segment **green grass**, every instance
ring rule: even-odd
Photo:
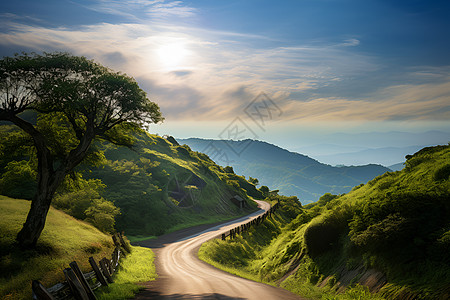
[[[136,140],[132,149],[124,147],[113,147],[107,144],[103,145],[106,157],[108,161],[106,165],[95,168],[89,173],[83,175],[90,179],[101,179],[106,186],[101,196],[114,203],[121,210],[121,214],[116,219],[116,227],[127,232],[133,242],[142,238],[162,235],[180,229],[198,225],[218,222],[235,218],[249,213],[256,210],[256,204],[247,197],[255,193],[255,186],[250,184],[244,179],[239,177],[236,185],[230,183],[231,179],[235,179],[236,175],[227,173],[205,155],[189,150],[188,147],[173,145],[161,137],[137,132],[135,136]],[[235,195],[239,195],[247,201],[248,207],[242,211],[229,200]],[[181,206],[178,201],[174,201],[172,193],[180,193],[179,189],[184,196]],[[252,189],[247,195],[246,189]]]
[[[0,197],[0,299],[31,299],[31,280],[39,280],[44,286],[49,287],[64,280],[63,269],[67,268],[70,262],[75,260],[84,272],[92,270],[87,260],[91,255],[97,261],[104,257],[110,258],[113,249],[113,244],[110,236],[101,232],[87,223],[77,220],[61,211],[51,208],[48,215],[45,227],[35,249],[23,251],[18,248],[15,241],[16,236],[26,218],[30,205],[30,201],[9,198],[1,195]],[[118,287],[124,290],[137,290],[138,286],[131,286],[132,282],[146,281],[155,277],[153,262],[153,254],[151,250],[134,247],[134,252],[124,260],[122,268],[124,274],[117,273],[117,279]],[[113,291],[117,288],[110,286]]]
[[[217,267],[233,274],[249,279],[274,285],[276,284],[276,280],[283,276],[273,265],[274,261],[278,261],[281,257],[276,252],[279,242],[283,240],[282,235],[282,228],[291,221],[295,214],[300,213],[300,205],[298,201],[295,197],[281,197],[280,205],[287,210],[281,209],[271,217],[267,218],[265,222],[253,229],[238,236],[232,240],[228,239],[224,241],[217,239],[206,242],[201,247],[198,254],[200,259]],[[291,239],[290,248],[298,246],[290,235],[284,238]],[[280,253],[289,255],[285,250]],[[282,256],[285,259],[289,256]]]
[[[338,299],[342,300],[353,299],[371,299],[376,300],[384,298],[371,294],[366,287],[357,285],[349,287],[343,294],[337,294],[334,285],[328,285],[318,288],[317,283],[325,278],[319,267],[319,263],[313,260],[307,255],[303,255],[306,251],[304,244],[304,233],[308,223],[302,223],[302,219],[308,220],[300,210],[296,210],[297,217],[292,220],[293,212],[292,203],[281,201],[281,208],[273,216],[268,218],[264,223],[248,232],[238,236],[234,239],[224,241],[217,239],[206,242],[201,247],[198,254],[200,259],[218,268],[235,275],[252,280],[284,288],[309,299]],[[289,271],[294,261],[302,259],[297,271],[289,277],[283,278]],[[341,257],[332,257],[332,264],[339,261]],[[322,261],[322,265],[330,262]]]
[[[154,236],[144,236],[140,235],[134,236],[129,236],[128,234],[127,238],[129,239],[130,243],[132,243],[146,240],[155,239],[158,237]]]
[[[113,276],[114,282],[106,287],[102,287],[96,291],[96,295],[99,300],[128,299],[132,298],[143,287],[137,284],[140,283],[155,280],[157,276],[154,264],[154,254],[151,249],[136,246],[132,246],[132,252],[125,257],[121,262],[118,272]]]

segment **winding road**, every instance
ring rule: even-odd
[[[152,248],[156,256],[155,264],[158,275],[158,280],[145,283],[145,290],[137,295],[136,299],[248,299],[267,300],[274,299],[278,300],[303,299],[287,290],[241,278],[215,268],[199,259],[197,255],[198,250],[202,243],[219,236],[223,233],[241,224],[246,223],[262,214],[271,207],[267,202],[257,201],[260,210],[248,216],[223,224],[218,225],[207,229],[203,226],[170,234],[156,240],[150,240],[137,243],[141,246]]]

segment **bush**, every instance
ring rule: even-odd
[[[31,200],[34,195],[36,191],[36,172],[29,162],[24,160],[19,161],[12,161],[7,164],[5,171],[0,178],[0,194],[8,196],[8,197],[26,199]]]
[[[431,246],[436,240],[436,236],[447,224],[450,217],[450,209],[448,201],[448,195],[430,195],[411,192],[403,193],[388,194],[387,197],[379,199],[372,199],[366,203],[363,207],[356,211],[349,225],[350,229],[349,236],[354,245],[375,253],[376,252],[380,254],[384,253],[389,256],[393,256],[394,252],[402,253],[403,257],[410,255],[415,257],[424,256]]]
[[[105,200],[102,198],[100,199],[94,199],[91,205],[85,212],[86,216],[85,220],[93,225],[100,230],[104,232],[114,232],[115,218],[120,212],[119,208],[115,207],[113,203]]]
[[[94,186],[99,183],[92,181],[88,181],[83,188],[64,194],[56,196],[51,204],[56,208],[57,208],[78,219],[87,221],[103,232],[111,232],[114,230],[115,218],[121,212],[113,203],[102,198]]]
[[[337,209],[327,216],[319,223],[312,223],[305,231],[304,237],[308,253],[313,257],[324,253],[333,249],[338,244],[340,236],[348,232],[348,221],[351,215],[351,209],[348,207],[343,207]]]
[[[437,181],[445,180],[449,179],[450,175],[450,164],[446,164],[438,169],[434,174],[434,180]]]

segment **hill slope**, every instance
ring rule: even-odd
[[[248,213],[256,209],[256,205],[249,197],[262,197],[261,192],[244,178],[224,169],[217,165],[204,154],[194,152],[187,146],[181,146],[171,137],[167,139],[136,129],[133,133],[125,133],[118,136],[125,141],[133,141],[131,147],[117,146],[105,141],[95,143],[92,147],[92,155],[69,176],[59,190],[52,203],[56,207],[80,219],[88,221],[105,231],[113,230],[114,220],[117,230],[124,230],[128,236],[148,237],[191,226],[231,219]],[[0,133],[0,194],[16,198],[32,199],[36,188],[36,172],[37,164],[33,145],[29,138],[15,127],[8,125],[1,125]],[[242,206],[231,199],[237,195],[244,200]]]
[[[246,181],[243,177],[227,172],[203,154],[194,152],[187,146],[181,146],[172,138],[165,139],[142,131],[134,134],[135,142],[131,148],[114,146],[105,143],[101,146],[107,160],[107,164],[97,168],[90,168],[89,172],[84,173],[86,178],[101,179],[106,186],[102,194],[104,198],[112,202],[121,209],[121,215],[117,217],[117,229],[126,231],[127,235],[142,236],[158,235],[181,228],[229,219],[246,214],[255,209],[256,205],[249,197],[262,197],[261,193],[251,184]],[[245,202],[242,210],[231,199],[238,194]]]
[[[390,170],[385,167],[378,165],[355,166],[345,167],[335,167],[321,163],[307,156],[289,151],[265,142],[252,140],[235,141],[225,140],[210,140],[192,138],[188,139],[179,139],[180,144],[185,143],[194,150],[206,153],[219,164],[232,166],[237,174],[242,174],[259,179],[259,183],[268,186],[273,189],[279,189],[282,195],[296,195],[303,204],[314,202],[322,195],[327,192],[338,194],[349,192],[353,186],[365,183],[373,178]]]
[[[22,251],[16,248],[15,238],[24,222],[30,206],[30,201],[9,198],[4,196],[0,196],[0,290],[0,299],[31,299],[31,281],[35,279],[40,280],[46,287],[64,281],[63,269],[67,267],[70,262],[76,259],[82,269],[89,270],[88,257],[93,256],[97,261],[104,257],[110,257],[113,250],[112,237],[101,232],[92,226],[77,220],[61,211],[51,208],[47,220],[46,224],[35,250]]]
[[[450,146],[438,146],[423,149],[407,159],[405,168],[398,172],[390,172],[378,177],[342,196],[325,195],[316,203],[300,208],[293,208],[290,200],[280,196],[281,209],[262,226],[231,241],[215,240],[204,245],[200,251],[209,261],[213,261],[217,266],[229,269],[238,269],[241,275],[265,282],[277,284],[308,298],[321,299],[328,297],[347,299],[380,299],[449,299],[450,290]],[[286,217],[296,209],[296,217]],[[333,296],[346,290],[347,295]],[[367,287],[355,286],[356,282]]]

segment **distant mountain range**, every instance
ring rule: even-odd
[[[332,165],[362,165],[372,163],[388,166],[405,162],[405,155],[411,155],[424,147],[445,144],[450,141],[450,133],[441,131],[434,130],[420,133],[402,132],[397,131],[385,132],[347,133],[337,133],[329,135],[324,135],[316,138],[302,139],[302,145],[296,146],[288,146],[289,150],[307,155],[324,163]]]
[[[418,145],[420,146],[397,147],[372,148],[355,151],[331,154],[317,155],[310,155],[321,162],[333,165],[337,164],[348,165],[362,165],[370,163],[374,163],[389,166],[394,164],[403,163],[405,160],[405,156],[409,154],[412,155],[426,146],[424,145]],[[310,153],[301,151],[303,153]]]
[[[272,189],[279,189],[281,194],[288,196],[293,195],[297,196],[303,204],[314,202],[322,195],[328,192],[335,194],[347,193],[355,186],[368,181],[379,175],[391,170],[384,166],[371,164],[363,166],[352,166],[334,167],[320,162],[307,156],[286,150],[274,145],[264,142],[250,139],[240,141],[224,140],[214,140],[194,138],[176,140],[181,144],[187,144],[192,150],[205,153],[218,164],[224,166],[231,165],[236,174],[257,178],[261,185],[266,185]]]

